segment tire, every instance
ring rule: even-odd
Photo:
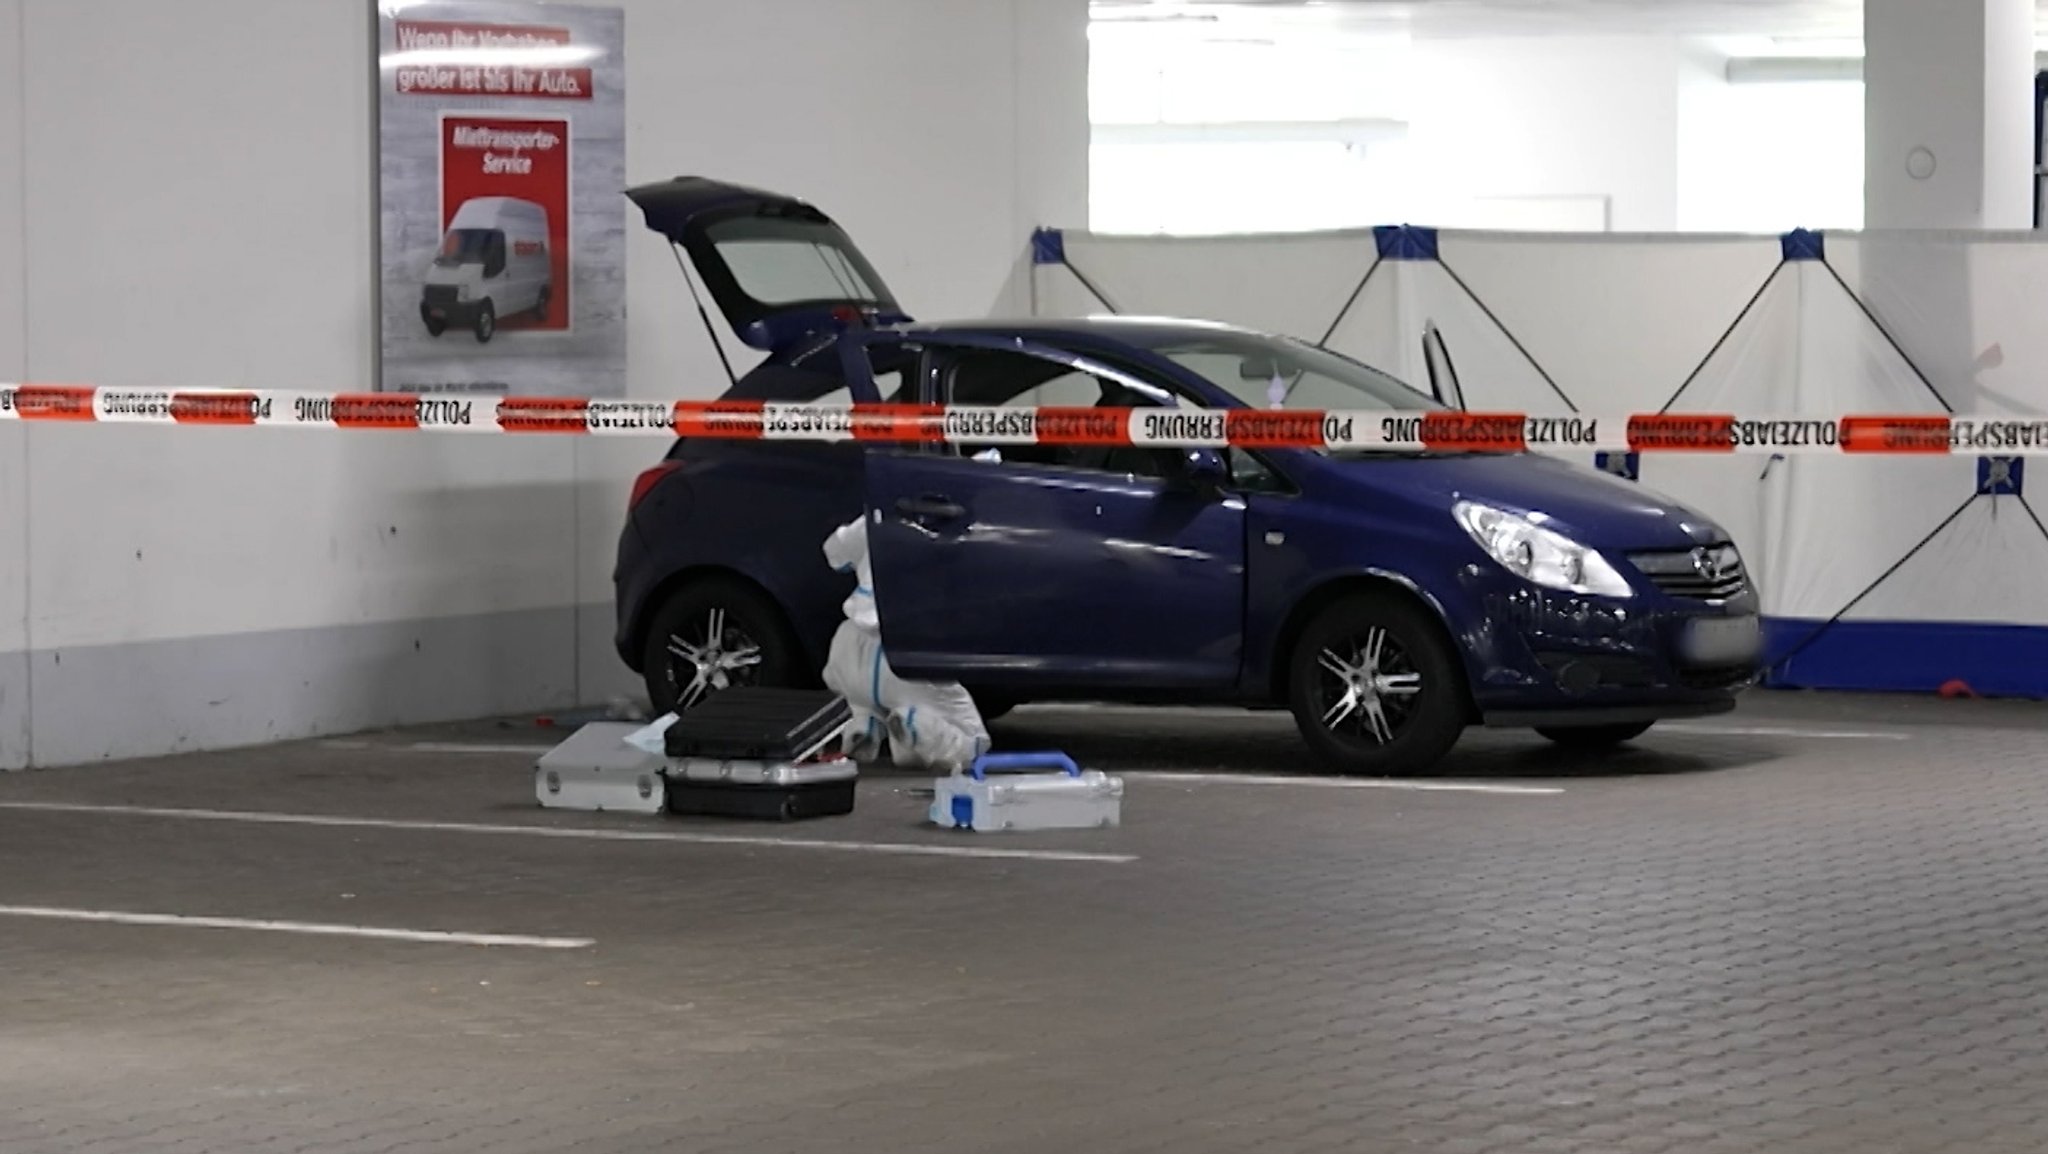
[[[446,331],[447,325],[445,320],[439,317],[432,316],[422,309],[422,319],[425,329],[431,337],[438,338]]]
[[[1347,774],[1385,776],[1422,774],[1430,771],[1457,742],[1470,716],[1468,691],[1459,655],[1431,612],[1399,593],[1374,591],[1347,597],[1322,610],[1303,630],[1289,658],[1289,705],[1304,740],[1327,770]]]
[[[494,306],[491,301],[485,300],[479,309],[473,324],[473,330],[478,343],[489,343],[496,330],[496,316]]]
[[[1575,727],[1537,727],[1535,733],[1563,747],[1584,750],[1606,749],[1628,743],[1649,730],[1653,722]]]
[[[643,643],[643,677],[655,715],[686,711],[719,690],[733,686],[802,687],[810,684],[798,644],[777,605],[753,587],[734,580],[713,578],[689,584],[671,595],[650,621]],[[705,656],[702,664],[688,655],[693,651]],[[707,641],[717,645],[716,652],[705,653]]]

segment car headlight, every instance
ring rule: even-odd
[[[1455,519],[1494,560],[1510,571],[1535,584],[1569,592],[1619,598],[1631,597],[1634,591],[1602,554],[1536,522],[1533,518],[1476,502],[1460,501],[1452,508]]]

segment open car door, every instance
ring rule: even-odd
[[[1233,685],[1240,672],[1245,596],[1246,502],[1237,495],[1197,485],[1187,470],[1185,450],[1126,445],[969,443],[870,447],[865,466],[868,535],[883,639],[891,664],[903,677],[959,680],[980,688],[1099,689],[1117,687],[1220,689]],[[1011,339],[954,337],[932,344],[924,379],[926,401],[990,412],[989,433],[1018,429],[1040,406],[1074,410],[1167,407],[1182,403],[1165,385],[1064,350]]]
[[[648,228],[663,235],[697,269],[713,301],[740,340],[756,349],[777,353],[815,334],[855,324],[898,323],[909,319],[866,257],[832,219],[812,205],[787,195],[691,176],[629,188],[625,194],[641,209]]]
[[[1423,351],[1430,384],[1431,395],[1440,403],[1461,411],[1467,407],[1455,369],[1440,331],[1432,321],[1424,324]]]

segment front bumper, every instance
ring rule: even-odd
[[[1475,565],[1460,574],[1471,622],[1462,639],[1476,703],[1485,725],[1523,727],[1542,724],[1615,724],[1707,715],[1733,709],[1737,696],[1759,678],[1762,670],[1761,630],[1755,593],[1749,589],[1725,601],[1694,600],[1639,586],[1636,597],[1623,600],[1581,596],[1535,587],[1500,570],[1496,575]]]
[[[481,299],[464,301],[439,294],[422,298],[419,307],[420,315],[423,321],[438,320],[456,328],[473,323],[480,312],[483,303]]]

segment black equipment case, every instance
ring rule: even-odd
[[[822,757],[851,720],[845,699],[831,691],[735,687],[712,694],[704,703],[679,716],[663,735],[670,764],[664,772],[668,810],[675,814],[788,820],[846,814],[853,810],[859,769],[850,759]]]

